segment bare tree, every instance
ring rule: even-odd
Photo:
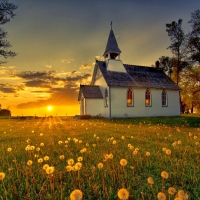
[[[10,19],[14,17],[15,16],[14,12],[17,8],[17,6],[12,3],[9,2],[9,0],[0,0],[0,25],[4,25],[6,23],[10,21]],[[7,49],[11,47],[11,45],[6,39],[8,35],[8,34],[4,29],[0,27],[0,56],[1,56],[5,59],[9,58],[7,57],[12,57],[16,56],[16,53]],[[5,63],[5,61],[0,61],[0,64]]]

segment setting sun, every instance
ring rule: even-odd
[[[47,110],[51,111],[52,110],[52,106],[47,106]]]

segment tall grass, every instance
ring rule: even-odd
[[[192,123],[187,118],[181,117],[180,118],[126,119],[100,120],[81,120],[54,118],[23,121],[0,119],[0,172],[6,176],[4,177],[0,175],[0,197],[4,199],[32,199],[36,200],[55,199],[70,199],[70,195],[73,190],[78,189],[83,192],[83,199],[119,199],[117,194],[120,188],[126,189],[129,193],[129,199],[142,199],[146,200],[159,199],[166,199],[171,200],[180,197],[182,193],[182,199],[200,200],[200,137],[199,118],[193,119]]]

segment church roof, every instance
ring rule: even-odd
[[[106,65],[105,61],[98,61],[97,59],[96,64],[98,65],[101,72],[108,86],[114,86],[131,87],[135,87],[156,88],[160,88],[167,89],[180,90],[180,88],[172,81],[170,77],[169,77],[164,73],[162,69],[157,68],[153,67],[147,67],[143,66],[131,65],[124,64],[125,70],[126,68],[126,73],[122,72],[110,71],[106,69]]]
[[[102,94],[100,90],[99,86],[91,85],[80,85],[80,88],[78,100],[82,99],[81,98],[81,91],[82,93],[85,99],[86,98],[103,98]]]
[[[103,55],[104,57],[109,53],[117,53],[119,55],[121,52],[118,46],[113,30],[111,28],[109,36],[107,43],[107,45],[105,51]]]

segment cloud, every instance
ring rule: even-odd
[[[4,93],[17,93],[17,92],[25,89],[25,88],[24,84],[16,85],[4,84],[0,84],[0,91]]]
[[[32,81],[25,82],[25,86],[28,87],[37,87],[46,88],[50,88],[51,87],[51,83],[46,81],[40,80],[30,80]]]
[[[82,70],[91,68],[91,65],[87,64],[82,65],[79,69]]]

